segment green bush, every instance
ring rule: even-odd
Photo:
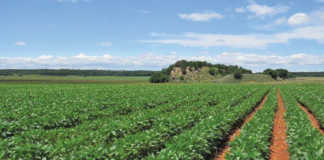
[[[243,75],[239,72],[237,72],[234,74],[234,78],[237,79],[242,79]]]
[[[211,67],[210,69],[209,67],[209,74],[215,76],[217,73],[217,69],[215,67]]]
[[[164,83],[169,81],[169,76],[161,72],[157,72],[159,73],[154,73],[150,78],[150,82],[153,83]]]

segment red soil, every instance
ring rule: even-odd
[[[274,122],[273,131],[272,144],[270,147],[271,152],[270,159],[273,160],[289,160],[288,144],[286,142],[287,135],[286,133],[286,129],[287,129],[284,117],[286,110],[281,96],[279,91],[279,89],[277,93],[278,103],[278,109],[276,113]]]
[[[312,124],[314,128],[317,128],[324,137],[324,130],[322,129],[321,128],[319,123],[313,114],[304,106],[302,104],[298,103],[299,107],[306,113],[311,121]]]
[[[265,96],[262,100],[262,102],[255,108],[253,112],[250,113],[244,121],[242,125],[238,128],[236,129],[232,135],[230,135],[228,142],[225,144],[227,144],[224,149],[223,149],[219,155],[215,155],[217,156],[212,160],[225,160],[226,154],[229,153],[230,149],[230,146],[228,144],[234,140],[236,136],[239,136],[240,134],[240,132],[243,126],[250,121],[258,110],[262,108],[267,98],[267,96]]]

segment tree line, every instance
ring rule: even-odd
[[[289,71],[285,69],[269,69],[271,68],[264,70],[263,73],[266,74],[270,75],[273,79],[277,80],[279,78],[283,79],[287,79],[293,76],[289,73]]]
[[[136,71],[126,71],[122,70],[118,71],[114,70],[82,70],[62,69],[55,70],[53,69],[37,69],[33,70],[15,69],[7,69],[3,70],[0,70],[0,75],[5,76],[9,76],[16,75],[20,76],[27,75],[36,75],[55,76],[150,76],[157,72],[155,71],[138,70]]]

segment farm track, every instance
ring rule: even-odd
[[[324,137],[324,130],[320,125],[320,124],[313,114],[305,105],[298,101],[298,105],[300,108],[301,109],[306,113],[308,117],[311,122],[313,127],[319,130],[319,131]]]
[[[277,94],[278,107],[274,122],[273,131],[272,143],[270,147],[271,152],[270,159],[271,160],[289,160],[290,156],[288,150],[288,145],[286,141],[287,137],[287,132],[286,134],[287,128],[284,116],[286,111],[283,100],[280,94],[280,92],[278,89]]]
[[[243,120],[242,124],[235,128],[233,133],[229,136],[228,140],[225,144],[225,147],[222,149],[221,150],[220,154],[216,155],[214,159],[212,160],[225,160],[226,155],[230,152],[230,148],[229,143],[233,141],[235,138],[236,137],[240,135],[240,132],[244,125],[248,123],[253,117],[258,110],[262,108],[267,99],[269,93],[267,92],[260,102],[261,103],[257,105],[251,113],[247,115],[247,117]]]

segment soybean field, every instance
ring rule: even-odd
[[[9,160],[30,160],[117,160],[257,160],[276,160],[301,159],[324,160],[324,85],[320,84],[228,84],[198,83],[196,84],[119,84],[115,85],[101,84],[0,84],[0,159]]]

